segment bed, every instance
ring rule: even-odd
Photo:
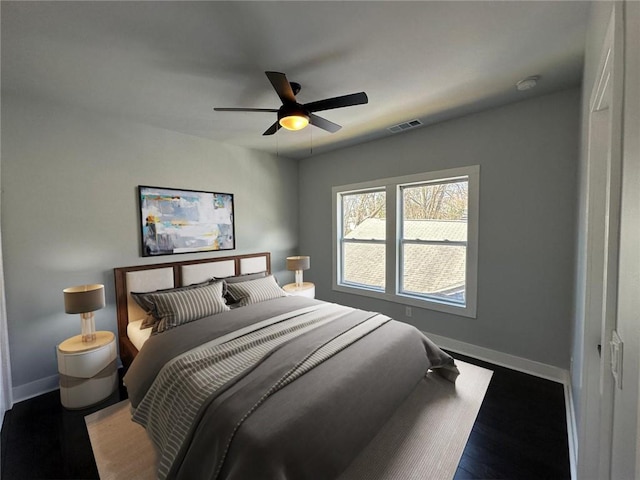
[[[122,361],[129,368],[124,378],[132,408],[132,419],[145,427],[158,452],[158,478],[193,479],[299,479],[336,478],[343,472],[430,369],[454,382],[458,372],[452,358],[413,327],[379,314],[285,293],[272,278],[269,252],[254,254],[115,269],[119,336]],[[140,331],[140,323],[149,322],[149,311],[141,297],[155,301],[155,314],[152,334]]]

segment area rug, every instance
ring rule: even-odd
[[[341,476],[339,480],[409,480],[413,479],[448,480],[453,478],[492,375],[492,371],[456,360],[461,373],[455,385],[430,372],[389,420],[377,435]],[[143,428],[131,421],[128,399],[85,417],[93,451],[101,480],[151,480],[156,478],[156,453]]]

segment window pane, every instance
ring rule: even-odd
[[[385,244],[361,243],[343,243],[343,283],[353,283],[381,289],[385,288]]]
[[[384,240],[386,237],[386,229],[385,224],[386,220],[385,197],[385,191],[367,191],[369,192],[345,194],[341,195],[342,201],[342,205],[343,237],[351,239],[367,239]]]
[[[449,245],[435,245],[405,244],[403,248],[403,275],[401,289],[403,293],[426,295],[430,297],[456,303],[465,304],[466,247]]]
[[[401,188],[402,198],[403,238],[408,239],[414,239],[432,241],[467,241],[468,180],[454,182],[430,184],[414,185]]]

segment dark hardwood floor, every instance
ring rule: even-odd
[[[570,479],[569,453],[563,385],[460,355],[451,353],[455,358],[493,370],[493,376],[456,473],[455,480],[476,479],[515,479],[519,480],[534,479]]]
[[[452,353],[456,358],[493,370],[494,374],[455,476],[455,480],[476,479],[569,479],[570,475],[563,385]],[[5,416],[1,434],[2,480],[59,479],[97,479],[98,475],[84,421],[84,416],[126,398],[126,390],[122,387],[104,402],[91,408],[77,411],[68,411],[61,407],[58,390],[16,404]]]
[[[2,480],[61,479],[99,479],[98,472],[94,459],[84,418],[87,415],[127,398],[126,390],[120,382],[121,387],[104,401],[90,408],[71,411],[61,407],[59,389],[16,404],[5,415],[1,435],[2,473]]]

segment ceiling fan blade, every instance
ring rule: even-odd
[[[361,92],[352,94],[336,97],[309,103],[302,106],[310,112],[320,111],[369,103],[368,102],[368,98],[365,92]]]
[[[270,109],[248,108],[226,108],[214,107],[214,111],[219,111],[240,112],[267,112],[274,113],[278,112],[278,109]]]
[[[267,71],[265,73],[279,97],[283,103],[296,103],[295,95],[287,78],[285,74],[279,72]]]
[[[323,129],[331,133],[335,133],[343,127],[326,119],[318,116],[314,114],[309,114],[309,119],[311,124]]]
[[[269,127],[263,134],[264,135],[272,135],[276,133],[281,127],[278,121],[277,121]]]

